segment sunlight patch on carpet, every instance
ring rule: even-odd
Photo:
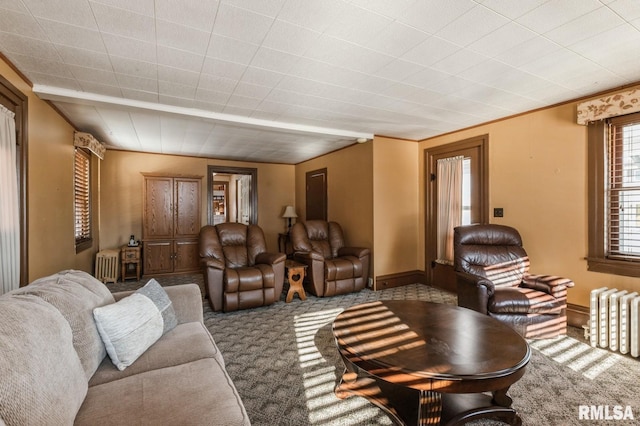
[[[620,361],[620,356],[601,349],[594,348],[583,342],[578,341],[571,337],[567,336],[560,336],[553,339],[547,339],[533,340],[529,341],[530,346],[560,364],[564,365],[588,378],[593,380],[608,369],[616,365]]]
[[[340,424],[345,426],[367,424],[369,419],[379,425],[380,413],[378,409],[373,408],[369,402],[362,398],[349,398],[345,400],[341,400],[336,397],[334,391],[338,378],[342,374],[342,370],[338,371],[336,366],[332,361],[325,359],[315,342],[316,336],[321,328],[331,324],[337,315],[341,313],[344,309],[339,308],[301,314],[294,316],[294,326],[298,351],[299,366],[303,372],[303,383],[309,416],[309,424],[314,425]]]

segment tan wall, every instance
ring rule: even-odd
[[[420,226],[423,219],[419,205],[419,181],[418,164],[419,144],[414,141],[408,141],[376,137],[373,142],[373,182],[374,190],[373,203],[374,225],[374,250],[376,259],[373,277],[384,275],[424,269],[424,257],[418,247]]]
[[[284,220],[280,216],[285,205],[294,203],[294,165],[284,165],[226,161],[202,158],[108,150],[102,165],[100,197],[102,207],[100,224],[101,230],[100,249],[115,248],[127,243],[131,233],[139,240],[142,236],[142,197],[143,179],[142,172],[193,175],[202,176],[202,225],[207,223],[207,166],[212,165],[257,168],[258,194],[258,224],[263,228],[269,250],[277,252],[277,234],[284,231]]]
[[[373,248],[373,180],[373,147],[372,143],[355,144],[349,147],[296,165],[295,174],[296,211],[300,220],[304,220],[306,214],[305,177],[307,172],[327,167],[328,178],[327,182],[328,214],[328,219],[337,222],[343,227],[346,243],[351,246],[357,246]]]
[[[554,274],[572,278],[577,286],[569,292],[569,302],[588,307],[590,291],[601,286],[607,286],[640,291],[640,279],[588,272],[585,257],[587,253],[587,135],[585,127],[575,124],[576,103],[555,107],[425,141],[420,144],[421,153],[426,148],[465,139],[473,136],[489,134],[490,213],[494,207],[504,207],[504,218],[490,218],[491,223],[505,224],[516,227],[522,235],[525,247],[531,259],[532,272]],[[421,194],[424,192],[424,166],[420,165]],[[419,245],[424,258],[424,240]]]
[[[490,209],[504,207],[505,216],[490,221],[516,226],[520,231],[532,261],[532,272],[559,274],[575,279],[576,287],[569,294],[569,302],[587,307],[590,290],[602,286],[640,291],[640,279],[588,272],[585,258],[587,248],[586,128],[575,124],[575,104],[567,104],[439,137],[418,143],[377,138],[371,143],[356,145],[294,166],[222,161],[196,158],[109,151],[99,164],[94,160],[94,177],[100,176],[100,190],[94,198],[94,232],[101,249],[116,247],[126,242],[130,234],[141,236],[142,171],[206,175],[208,164],[258,168],[259,223],[265,231],[269,248],[277,248],[277,234],[284,229],[284,221],[280,216],[285,205],[294,205],[299,215],[304,218],[304,180],[306,171],[327,167],[329,175],[329,218],[343,224],[350,244],[372,247],[374,254],[373,276],[424,268],[424,149],[484,134],[489,134],[490,170]],[[46,103],[35,96],[28,85],[4,62],[0,60],[0,74],[29,97],[28,157],[29,281],[68,267],[91,271],[98,244],[76,256],[73,236],[73,128]],[[206,219],[206,206],[203,202],[203,224]],[[414,182],[417,189],[405,182]]]
[[[65,121],[49,104],[41,100],[32,92],[31,87],[14,72],[4,61],[0,60],[0,74],[15,86],[28,97],[28,128],[27,132],[28,170],[28,218],[29,264],[28,281],[66,269],[92,270],[94,249],[88,249],[76,255],[75,251],[73,201],[73,165],[74,157],[73,136],[74,128]],[[93,177],[98,176],[95,166]],[[97,207],[94,203],[94,213],[97,213]],[[95,159],[92,164],[97,165]]]

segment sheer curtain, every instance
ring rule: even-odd
[[[20,237],[19,204],[16,161],[16,138],[14,113],[0,105],[0,295],[19,287],[20,271]]]
[[[461,224],[462,220],[462,198],[463,156],[458,156],[437,160],[437,166],[438,215],[437,222],[437,262],[444,264],[453,265],[453,229]]]

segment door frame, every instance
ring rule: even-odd
[[[475,151],[478,158],[479,176],[480,184],[477,193],[471,194],[478,206],[477,216],[475,222],[480,223],[488,223],[489,217],[489,187],[488,146],[489,138],[486,134],[424,150],[425,207],[425,275],[427,284],[450,291],[455,291],[455,286],[450,283],[440,285],[434,282],[434,265],[437,252],[437,191],[436,182],[434,177],[437,165],[437,159],[454,156],[466,151]],[[447,273],[449,278],[453,277],[453,269]]]

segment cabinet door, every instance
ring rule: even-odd
[[[144,181],[144,199],[143,222],[143,239],[156,238],[163,238],[167,239],[173,237],[174,216],[173,211],[173,179],[165,177],[146,177]]]
[[[175,261],[175,272],[193,271],[199,269],[200,267],[199,247],[198,240],[177,240],[175,243],[176,254]]]
[[[188,237],[197,237],[201,227],[201,223],[200,188],[201,184],[200,179],[179,178],[175,178],[175,201],[176,205],[175,226],[175,238]]]
[[[173,241],[168,241],[148,241],[143,243],[143,248],[144,274],[156,274],[173,272],[174,268],[174,245]]]

